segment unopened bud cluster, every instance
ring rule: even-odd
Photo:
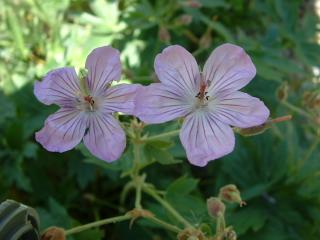
[[[224,218],[226,207],[224,203],[225,202],[233,203],[237,203],[241,206],[245,205],[245,202],[241,200],[240,192],[236,186],[232,184],[221,187],[219,192],[218,197],[211,197],[207,199],[207,208],[209,216],[216,220],[216,234],[214,239],[236,240],[237,238],[236,233],[231,226],[226,227],[225,218]]]

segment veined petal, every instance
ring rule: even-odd
[[[234,149],[235,141],[235,137],[233,131],[230,126],[220,121],[213,116],[200,111],[192,114],[187,117],[184,122],[182,128],[180,132],[180,139],[187,153],[187,157],[191,164],[198,166],[205,166],[209,161],[214,160],[223,156],[229,153]]]
[[[125,134],[118,121],[110,114],[102,114],[97,112],[97,113],[91,115],[89,119],[89,128],[88,132],[84,137],[84,143],[91,153],[99,158],[108,162],[116,161],[121,155],[125,148],[126,144],[126,139]]]
[[[120,54],[118,50],[108,46],[103,46],[105,47],[100,47],[95,49],[88,55],[85,66],[88,71],[88,75],[87,79],[89,88],[93,96],[97,96],[104,93],[107,88],[109,83],[114,80],[119,80],[121,76],[121,69]]]
[[[181,117],[185,116],[192,111],[192,104],[188,98],[184,95],[176,91],[169,86],[165,86],[164,84],[160,83],[155,83],[145,87],[141,87],[138,91],[136,97],[136,105],[134,115],[138,116],[141,120],[147,123],[161,123],[165,122]]]
[[[107,113],[120,112],[127,114],[132,114],[134,110],[135,104],[135,98],[138,88],[142,86],[138,84],[118,84],[120,85],[113,86],[109,88],[108,89],[103,99],[102,109],[104,109],[102,111]]]
[[[199,91],[200,81],[200,75],[198,66],[196,61],[192,55],[188,51],[182,47],[177,45],[173,45],[175,46],[170,46],[164,49],[162,53],[161,53],[156,56],[155,63],[154,67],[157,75],[160,81],[164,84],[171,87],[176,92],[182,93],[190,95],[194,97]]]
[[[63,67],[49,72],[44,78],[41,82],[36,81],[34,87],[34,93],[38,100],[43,103],[47,105],[54,104],[61,106],[68,106],[72,105],[75,100],[77,95],[80,91],[79,83],[77,77],[76,73],[74,68],[70,67]]]
[[[265,105],[262,101],[245,93],[238,91],[226,94],[218,94],[216,102],[209,107],[212,109],[212,114],[214,114],[217,118],[223,122],[236,127],[244,128],[256,126],[262,124],[267,121],[270,113],[269,109]]]
[[[246,85],[252,80],[256,73],[256,69],[250,58],[242,48],[238,46],[231,44],[223,44],[215,49],[211,54],[205,64],[203,71],[204,79],[208,83],[209,87],[208,89],[209,95],[218,92],[218,91],[231,90],[235,91],[240,89]]]
[[[48,117],[43,128],[35,135],[36,139],[43,147],[49,151],[54,152],[64,152],[69,150],[75,147],[82,139],[84,135],[85,131],[87,127],[87,119],[85,113],[80,112],[76,109],[72,108],[62,108],[53,114]]]

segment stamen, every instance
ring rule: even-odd
[[[203,81],[200,85],[200,89],[199,93],[194,97],[199,98],[199,100],[204,101],[202,100],[207,100],[207,101],[209,100],[209,96],[207,96],[208,92],[209,91],[205,91],[207,88],[207,86]]]
[[[85,102],[87,102],[89,106],[91,112],[92,111],[94,110],[94,103],[95,103],[93,99],[90,95],[84,97]]]

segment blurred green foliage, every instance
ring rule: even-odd
[[[113,216],[132,209],[134,196],[130,193],[124,204],[119,201],[122,189],[127,180],[126,173],[132,166],[132,153],[130,144],[120,160],[112,164],[107,164],[91,156],[83,146],[63,154],[49,153],[34,141],[34,132],[41,128],[46,117],[58,108],[54,106],[47,107],[37,102],[33,94],[33,84],[35,80],[40,80],[49,70],[64,66],[83,67],[86,56],[92,49],[102,45],[112,45],[120,50],[123,64],[123,81],[146,84],[156,80],[153,68],[154,57],[166,46],[172,44],[180,44],[192,52],[202,66],[212,50],[221,43],[230,42],[242,46],[252,58],[257,68],[257,76],[245,90],[249,93],[262,99],[271,110],[271,117],[293,114],[293,121],[275,125],[264,134],[248,138],[237,136],[237,145],[234,152],[220,160],[214,161],[204,168],[196,168],[187,163],[185,154],[177,138],[153,142],[145,145],[143,158],[157,163],[144,168],[149,182],[166,191],[166,199],[192,223],[210,222],[206,212],[205,199],[216,194],[222,185],[232,183],[237,185],[248,205],[242,208],[232,205],[227,219],[234,227],[240,239],[256,239],[291,240],[295,239],[318,240],[320,236],[320,83],[318,75],[320,59],[319,32],[319,20],[315,11],[315,2],[310,0],[172,0],[127,0],[113,1],[95,0],[91,1],[77,0],[2,0],[0,11],[0,199],[12,198],[37,208],[40,214],[43,228],[53,225],[69,228],[75,225]],[[130,230],[127,223],[107,226],[101,230],[95,229],[74,236],[73,239],[97,240],[102,239],[175,239],[173,235],[141,219]],[[150,135],[176,129],[180,123],[174,122],[168,124],[147,126],[146,130]],[[145,195],[143,201],[146,206],[163,219],[173,221],[168,214]],[[130,117],[119,116],[123,122],[129,122]]]

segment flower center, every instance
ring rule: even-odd
[[[198,102],[197,106],[199,107],[206,106],[208,104],[210,96],[206,95],[208,94],[207,90],[207,86],[205,82],[202,81],[200,85],[200,88],[198,94],[194,97],[198,98]]]
[[[87,110],[94,111],[95,109],[95,102],[92,96],[88,95],[86,97],[85,95],[83,99],[84,99],[85,106]]]

